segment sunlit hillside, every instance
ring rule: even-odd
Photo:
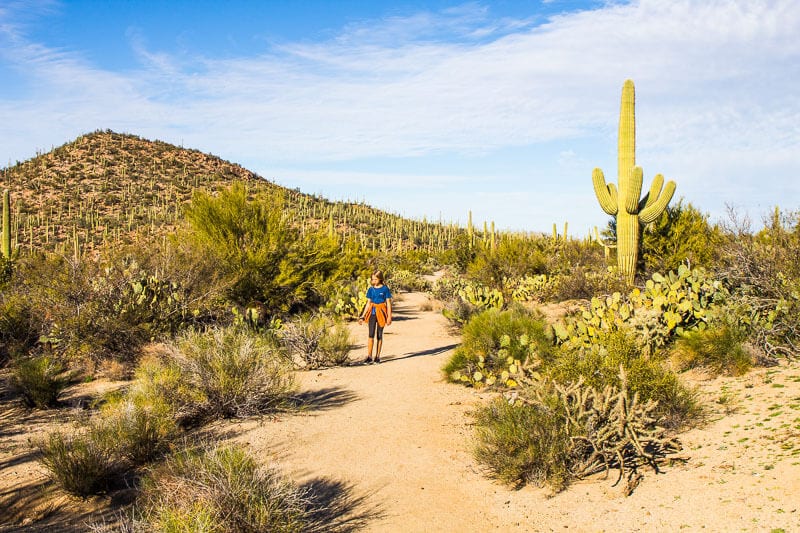
[[[206,153],[132,135],[98,130],[24,162],[19,162],[0,171],[2,186],[11,190],[13,209],[13,245],[23,253],[32,249],[42,249],[64,253],[88,253],[103,244],[131,242],[136,235],[159,236],[172,232],[181,219],[184,207],[196,189],[215,191],[236,181],[244,181],[253,192],[271,190],[279,192],[285,200],[287,217],[303,228],[325,228],[340,235],[357,239],[367,248],[396,249],[406,247],[445,248],[458,231],[457,226],[410,220],[354,202],[332,202],[320,197],[281,187],[238,165]]]

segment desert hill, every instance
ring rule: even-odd
[[[280,186],[239,165],[200,151],[107,130],[90,133],[35,157],[0,170],[0,186],[11,190],[14,246],[22,251],[45,250],[66,253],[78,248],[84,253],[103,245],[132,242],[137,236],[158,237],[172,232],[181,219],[183,207],[198,189],[214,191],[238,181],[244,181],[252,193],[271,191],[282,196],[290,219],[304,227],[321,228],[358,240],[363,246],[444,247],[460,230],[455,226],[411,220],[355,202],[335,202]]]

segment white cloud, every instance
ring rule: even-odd
[[[108,72],[93,66],[76,53],[50,49],[24,40],[24,34],[6,24],[0,31],[1,60],[37,86],[31,98],[0,101],[0,111],[6,118],[0,132],[11,153],[30,154],[36,148],[69,140],[81,132],[108,127],[196,147],[242,163],[255,160],[277,166],[300,168],[306,162],[320,163],[372,158],[452,154],[455,168],[448,175],[459,175],[464,156],[487,155],[507,147],[563,140],[552,159],[573,173],[560,180],[581,188],[581,201],[588,204],[592,194],[587,181],[592,166],[603,166],[607,176],[616,175],[613,158],[620,87],[627,76],[637,82],[638,155],[648,177],[659,171],[678,180],[678,195],[704,191],[703,187],[728,193],[734,202],[748,189],[782,192],[774,201],[800,202],[799,188],[786,185],[797,176],[800,123],[800,38],[800,3],[793,0],[642,0],[557,16],[537,27],[529,20],[492,20],[490,11],[476,3],[448,13],[426,12],[351,25],[329,42],[285,44],[262,56],[222,60],[147,50],[146,37],[132,33],[131,44],[143,62],[135,72]],[[593,138],[599,142],[593,154],[573,149],[570,142]],[[775,169],[777,185],[765,189],[757,174],[762,169]],[[426,181],[447,184],[450,177],[429,174]],[[578,164],[603,154],[582,172]]]

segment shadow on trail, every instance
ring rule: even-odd
[[[437,355],[453,349],[459,345],[457,343],[443,346],[420,351],[408,353],[401,356],[383,359],[382,360],[383,362],[388,363],[405,359],[416,357],[424,356]]]
[[[366,527],[370,521],[384,517],[385,513],[378,505],[367,506],[367,495],[355,495],[353,486],[345,482],[324,478],[317,478],[304,483],[300,488],[307,494],[308,502],[307,508],[310,520],[309,530],[342,533],[347,533],[357,531]]]
[[[304,411],[324,411],[337,408],[359,399],[358,395],[350,390],[337,387],[331,387],[310,391],[306,391],[293,396],[294,403],[298,408]]]

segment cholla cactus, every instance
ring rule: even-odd
[[[675,183],[669,180],[664,187],[664,178],[660,173],[655,176],[648,194],[640,200],[643,178],[642,167],[635,166],[635,106],[634,85],[632,80],[626,80],[622,91],[618,146],[618,176],[619,190],[612,184],[606,184],[602,170],[598,168],[594,169],[592,178],[595,192],[601,206],[606,213],[616,217],[618,268],[631,284],[634,280],[638,253],[640,224],[650,224],[665,210],[675,191]]]

